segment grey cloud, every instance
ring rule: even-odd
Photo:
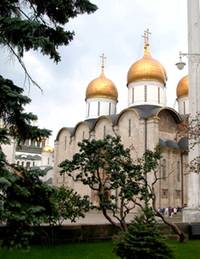
[[[27,64],[31,74],[42,87],[44,91],[44,95],[41,94],[39,90],[32,86],[30,92],[26,90],[32,99],[32,103],[28,109],[37,114],[39,118],[39,124],[48,128],[53,129],[53,136],[51,142],[55,137],[60,127],[67,126],[73,126],[79,121],[84,119],[85,113],[85,91],[87,86],[90,81],[99,75],[100,71],[100,55],[103,51],[107,57],[105,73],[118,87],[119,95],[118,111],[127,106],[127,97],[126,78],[129,66],[142,56],[143,52],[143,40],[141,36],[145,28],[149,28],[152,32],[150,40],[152,52],[153,56],[161,62],[166,68],[169,77],[168,86],[168,93],[175,98],[175,88],[179,77],[184,75],[177,72],[174,66],[178,51],[187,48],[187,41],[186,0],[170,0],[166,1],[156,0],[109,0],[105,1],[99,0],[92,0],[98,5],[99,9],[97,12],[91,15],[82,15],[71,21],[67,28],[75,31],[75,38],[68,47],[63,47],[59,48],[63,60],[57,65],[46,57],[34,52],[29,53],[28,59],[30,63]],[[19,84],[23,85],[24,74],[17,62],[9,64],[5,55],[1,55],[0,66],[0,73],[5,74]]]

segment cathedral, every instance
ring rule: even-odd
[[[89,83],[86,89],[85,102],[86,100],[86,116],[85,120],[77,123],[74,128],[64,127],[60,129],[55,140],[54,157],[54,173],[53,184],[69,186],[82,195],[89,195],[91,200],[95,199],[90,189],[80,183],[74,182],[71,178],[66,175],[60,175],[59,164],[66,159],[71,159],[74,154],[79,151],[77,144],[84,139],[98,139],[103,138],[108,134],[114,136],[119,135],[124,146],[130,149],[133,160],[141,157],[147,149],[152,150],[159,145],[162,153],[162,157],[159,166],[159,174],[162,179],[158,182],[156,187],[157,201],[157,207],[182,207],[187,205],[187,195],[186,191],[187,185],[188,141],[183,129],[183,126],[189,112],[188,87],[188,76],[183,77],[179,82],[177,86],[177,95],[178,111],[170,107],[166,107],[166,98],[167,76],[165,69],[160,62],[153,58],[150,50],[149,41],[149,33],[147,29],[144,35],[144,54],[142,58],[134,62],[129,69],[127,75],[127,92],[128,98],[127,108],[117,113],[118,92],[114,83],[106,77],[104,69],[104,57],[102,54],[102,63],[100,75]]]

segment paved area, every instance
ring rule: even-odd
[[[93,211],[95,212],[90,212],[86,213],[86,214],[85,218],[81,218],[77,220],[78,221],[72,223],[69,221],[68,220],[63,223],[63,225],[95,225],[106,224],[110,224],[106,218],[105,218],[101,212]],[[172,216],[174,217],[168,217],[169,221],[176,222],[174,223],[182,222],[182,217],[180,213],[177,215]],[[129,213],[127,216],[127,222],[130,222],[134,219],[135,215],[134,213]],[[159,222],[162,220],[158,219],[158,223]],[[117,222],[116,219],[115,221]]]
[[[78,221],[72,223],[69,221],[68,220],[63,223],[65,225],[91,225],[110,224],[106,218],[105,218],[101,212],[88,212],[87,214],[86,212],[85,218],[81,218],[77,220]],[[127,222],[132,222],[130,221],[134,218],[135,214],[131,213],[127,216]],[[114,221],[117,222],[117,220]],[[111,216],[110,214],[109,216]]]

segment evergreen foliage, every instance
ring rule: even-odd
[[[80,14],[88,13],[89,14],[95,11],[98,8],[87,0],[47,0],[0,0],[0,45],[6,46],[20,58],[23,57],[25,51],[31,50],[38,50],[42,52],[42,54],[47,55],[56,62],[60,61],[60,56],[57,50],[60,45],[68,45],[73,38],[75,32],[66,30],[64,26],[70,19],[75,17]]]
[[[24,110],[25,106],[31,102],[31,99],[24,95],[23,94],[23,89],[17,86],[9,79],[4,79],[1,75],[0,78],[0,118],[1,122],[0,133],[0,144],[10,144],[9,138],[12,137],[18,140],[19,144],[27,139],[36,140],[42,140],[42,138],[47,138],[51,133],[51,131],[46,129],[40,129],[37,127],[31,125],[32,121],[37,120],[37,116],[31,113],[26,113]]]
[[[168,247],[158,229],[157,224],[153,212],[150,208],[146,207],[142,212],[140,216],[137,216],[133,222],[131,223],[126,232],[122,232],[117,236],[116,236],[114,241],[115,247],[115,251],[118,256],[123,259],[170,259],[174,258],[172,250]]]
[[[66,219],[74,220],[78,217],[84,217],[83,211],[87,211],[88,205],[87,197],[82,198],[71,190],[67,190],[51,187],[41,181],[40,177],[46,173],[39,169],[27,169],[8,163],[5,155],[2,150],[2,145],[9,144],[11,139],[16,140],[19,146],[27,139],[40,141],[45,138],[49,137],[52,131],[32,126],[32,122],[38,118],[35,114],[24,112],[24,106],[32,101],[27,96],[23,95],[23,89],[15,85],[11,80],[6,79],[0,74],[0,218],[1,222],[7,226],[3,244],[9,247],[14,246],[27,246],[34,233],[34,226],[38,226],[42,223],[46,222],[54,224],[58,221]],[[4,0],[0,0],[0,47],[7,47],[18,60],[30,80],[38,86],[39,86],[31,77],[26,68],[22,59],[26,51],[33,50],[39,51],[56,62],[60,62],[60,56],[58,51],[58,47],[64,45],[68,45],[73,38],[75,32],[66,30],[65,24],[72,18],[80,14],[88,13],[89,14],[95,11],[98,8],[87,0]]]
[[[45,175],[46,171],[38,168],[26,169],[25,168],[13,165],[11,171],[1,167],[0,187],[1,191],[0,208],[0,222],[6,225],[4,237],[2,245],[8,247],[25,247],[29,246],[31,240],[34,236],[36,231],[39,229],[34,227],[38,227],[42,224],[47,223],[51,225],[60,225],[65,220],[76,221],[77,218],[84,217],[84,213],[88,211],[89,205],[88,197],[82,197],[72,190],[64,187],[57,187],[51,186],[41,180],[41,177]]]
[[[16,140],[20,144],[27,139],[39,140],[50,135],[51,131],[46,129],[40,129],[37,127],[31,125],[32,121],[37,119],[37,116],[31,113],[26,113],[24,110],[24,106],[32,101],[29,98],[23,95],[23,89],[17,86],[11,81],[0,76],[0,118],[1,122],[0,135],[0,202],[1,206],[0,211],[0,221],[7,226],[3,245],[10,246],[26,246],[33,235],[32,226],[40,224],[44,219],[44,213],[46,213],[50,202],[48,199],[52,191],[50,187],[42,182],[39,177],[44,174],[40,169],[30,170],[17,166],[13,164],[9,164],[2,149],[2,144],[10,144],[11,138]]]
[[[54,204],[51,202],[50,198],[54,191],[53,187],[50,186],[40,180],[40,176],[44,176],[44,172],[38,169],[36,170],[30,169],[28,170],[21,167],[13,167],[12,171],[5,170],[4,174],[4,178],[8,182],[1,182],[1,200],[2,204],[0,216],[2,224],[6,224],[5,233],[2,246],[13,247],[27,247],[30,241],[34,234],[34,227],[39,225],[47,220],[47,216],[52,213]],[[1,172],[2,175],[2,169]]]

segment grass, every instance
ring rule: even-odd
[[[191,240],[184,243],[180,243],[176,241],[168,241],[168,243],[173,250],[174,250],[176,257],[176,259],[200,259],[200,240]]]
[[[101,259],[108,259],[117,258],[113,252],[112,251],[112,242],[110,241],[103,241],[99,242],[70,244],[51,246],[35,246],[31,248],[30,252],[19,251],[13,250],[15,251],[9,251],[5,249],[0,249],[0,259]]]
[[[117,258],[115,254],[112,251],[113,247],[111,241],[100,241],[102,242],[86,243],[82,243],[61,245],[51,246],[50,247],[44,246],[33,246],[29,252],[16,250],[9,251],[5,249],[0,249],[0,259],[108,259]],[[185,243],[181,244],[176,241],[168,241],[169,245],[175,251],[176,259],[200,259],[200,240],[195,240],[193,241],[189,241]]]

